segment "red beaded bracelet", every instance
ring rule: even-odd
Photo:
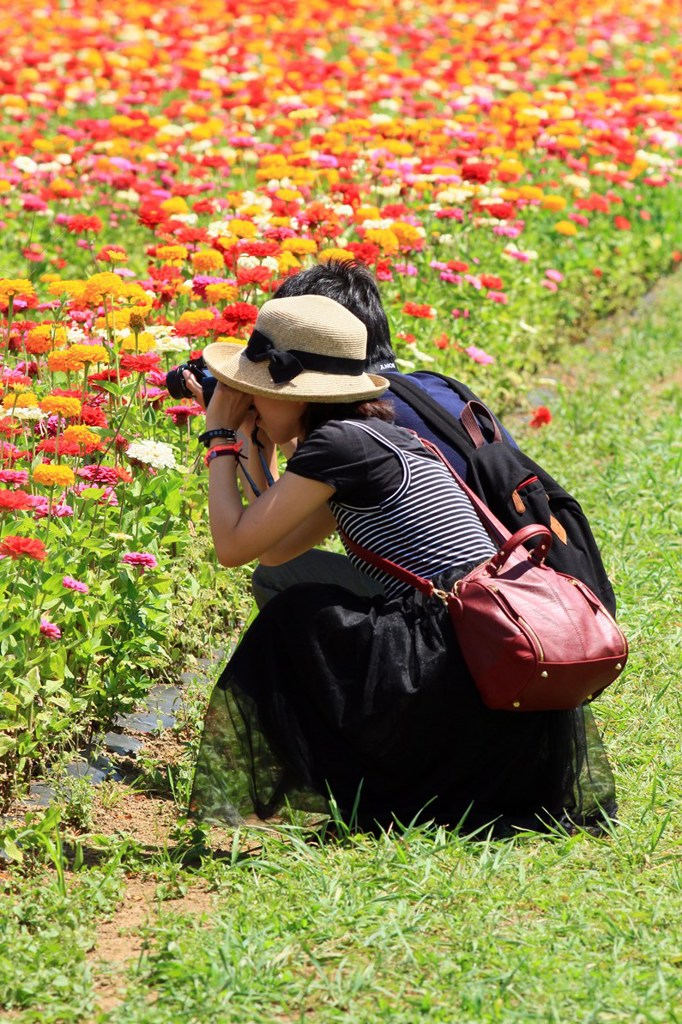
[[[238,460],[240,456],[243,442],[239,441],[231,444],[221,445],[217,445],[209,448],[204,457],[205,466],[208,467],[211,461],[215,458],[225,455],[232,455]]]

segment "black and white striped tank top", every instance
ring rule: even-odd
[[[421,452],[401,449],[364,422],[354,420],[347,422],[364,431],[399,458],[402,468],[402,481],[395,493],[375,507],[358,508],[330,499],[329,506],[340,528],[355,542],[419,575],[430,579],[466,564],[482,562],[497,550],[482,525],[470,501],[443,464],[425,450]],[[350,561],[358,568],[383,584],[387,597],[401,596],[413,590],[410,586],[371,566],[349,551]]]

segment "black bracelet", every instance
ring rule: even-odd
[[[225,439],[232,442],[237,441],[237,434],[235,430],[229,428],[222,427],[208,430],[199,435],[198,441],[208,448],[210,444],[211,440],[218,438]]]

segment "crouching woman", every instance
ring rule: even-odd
[[[383,596],[365,597],[335,584],[300,584],[272,599],[246,631],[215,687],[207,713],[191,801],[191,812],[206,819],[236,824],[252,814],[267,819],[286,805],[305,810],[325,810],[331,797],[347,821],[367,830],[426,820],[471,832],[482,830],[504,836],[520,829],[545,829],[557,823],[596,824],[615,811],[613,779],[588,709],[517,714],[489,710],[483,704],[458,649],[445,606],[348,554],[355,566],[383,584]],[[285,562],[318,544],[340,527],[351,540],[445,587],[495,552],[469,500],[444,466],[413,434],[392,424],[390,403],[381,399],[388,381],[365,373],[366,327],[342,306],[326,297],[312,295],[269,300],[263,305],[246,349],[219,343],[208,346],[203,356],[219,383],[207,411],[210,524],[218,560],[227,567],[259,560],[268,566]],[[236,432],[254,408],[260,428],[278,445],[297,437],[299,445],[281,477],[251,504],[244,505],[238,485]]]

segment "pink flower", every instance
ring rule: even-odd
[[[548,279],[544,279],[540,282],[541,286],[551,291],[552,292],[556,292],[558,289],[558,285],[553,281]]]
[[[65,588],[83,593],[88,593],[89,589],[88,585],[79,581],[72,577],[67,575],[63,579],[62,583]]]
[[[42,616],[40,624],[40,633],[52,640],[57,640],[61,638],[61,631],[58,626],[51,622],[44,616]]]
[[[0,483],[13,484],[18,486],[22,486],[28,482],[28,471],[22,470],[11,470],[0,470]]]
[[[497,303],[502,304],[508,304],[508,297],[506,293],[499,291],[489,290],[487,294],[487,298]]]
[[[495,362],[495,358],[480,348],[472,345],[465,349],[466,353],[476,362],[483,365],[490,364]]]
[[[158,564],[156,558],[152,555],[148,553],[138,552],[128,552],[122,556],[121,561],[126,564],[137,566],[143,571],[148,568],[156,568]]]
[[[555,269],[547,269],[545,272],[545,277],[550,280],[556,283],[561,283],[564,279],[564,275],[559,271]]]

